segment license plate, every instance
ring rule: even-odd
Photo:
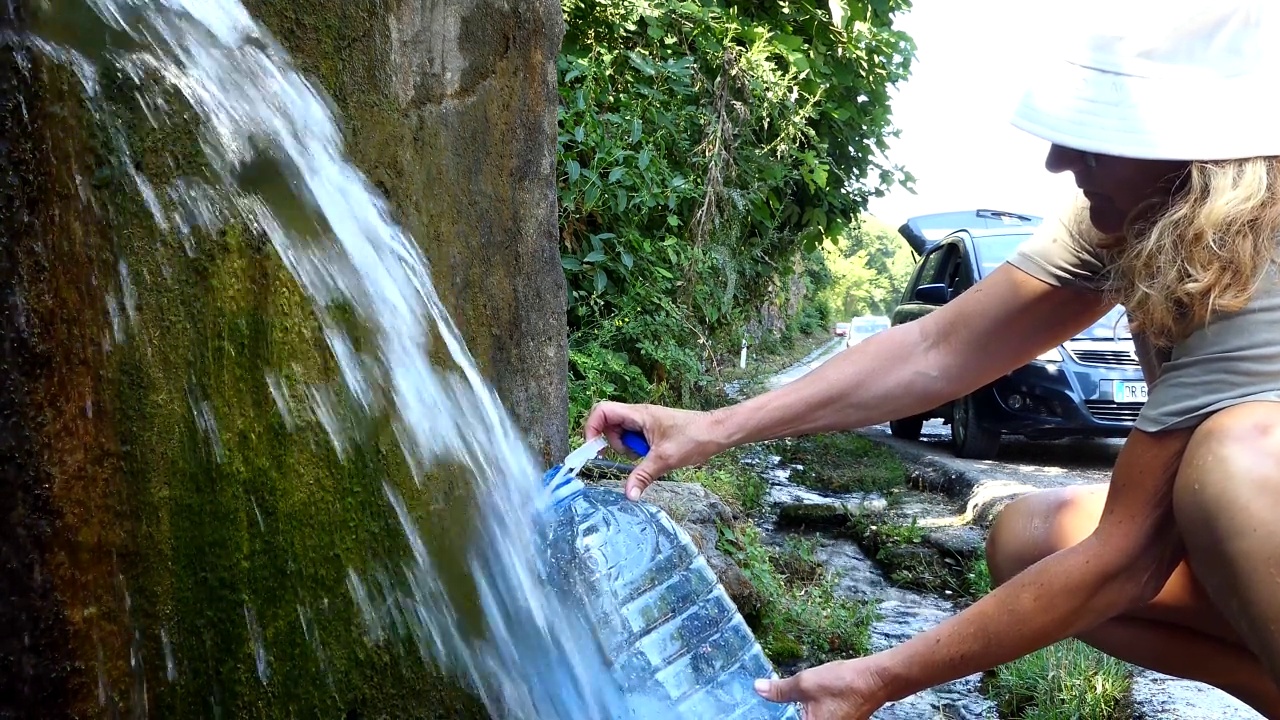
[[[1145,403],[1148,398],[1148,388],[1146,382],[1138,381],[1124,381],[1116,380],[1111,382],[1113,383],[1113,398],[1116,403]]]

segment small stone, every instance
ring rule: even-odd
[[[887,506],[883,498],[873,497],[861,501],[821,503],[788,503],[779,506],[776,521],[778,527],[783,528],[837,529],[844,528],[854,516],[866,513],[882,511]]]
[[[925,543],[945,554],[964,560],[974,559],[982,553],[985,543],[985,534],[981,529],[971,526],[970,525],[940,527],[929,531],[924,538]]]

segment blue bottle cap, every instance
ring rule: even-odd
[[[621,435],[621,439],[624,445],[633,452],[642,457],[646,456],[650,451],[650,447],[646,439],[642,433],[636,431],[624,430]]]

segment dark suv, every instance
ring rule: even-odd
[[[1065,437],[1122,437],[1128,434],[1146,399],[1147,392],[1122,306],[1118,306],[1081,334],[977,391],[924,414],[890,422],[893,436],[917,440],[927,419],[942,418],[952,426],[952,445],[958,457],[989,459],[995,456],[1003,434],[1021,435],[1031,439],[1059,439]],[[917,319],[959,295],[1004,262],[1041,222],[1037,217],[981,209],[975,212],[931,215],[911,219],[898,230],[921,257],[900,304],[891,315],[894,326]]]

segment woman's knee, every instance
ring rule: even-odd
[[[1018,573],[1047,556],[1081,541],[1095,529],[1104,503],[1106,485],[1059,488],[1030,493],[1013,501],[1001,510],[992,526],[986,542],[987,562],[993,581],[1001,585]]]

